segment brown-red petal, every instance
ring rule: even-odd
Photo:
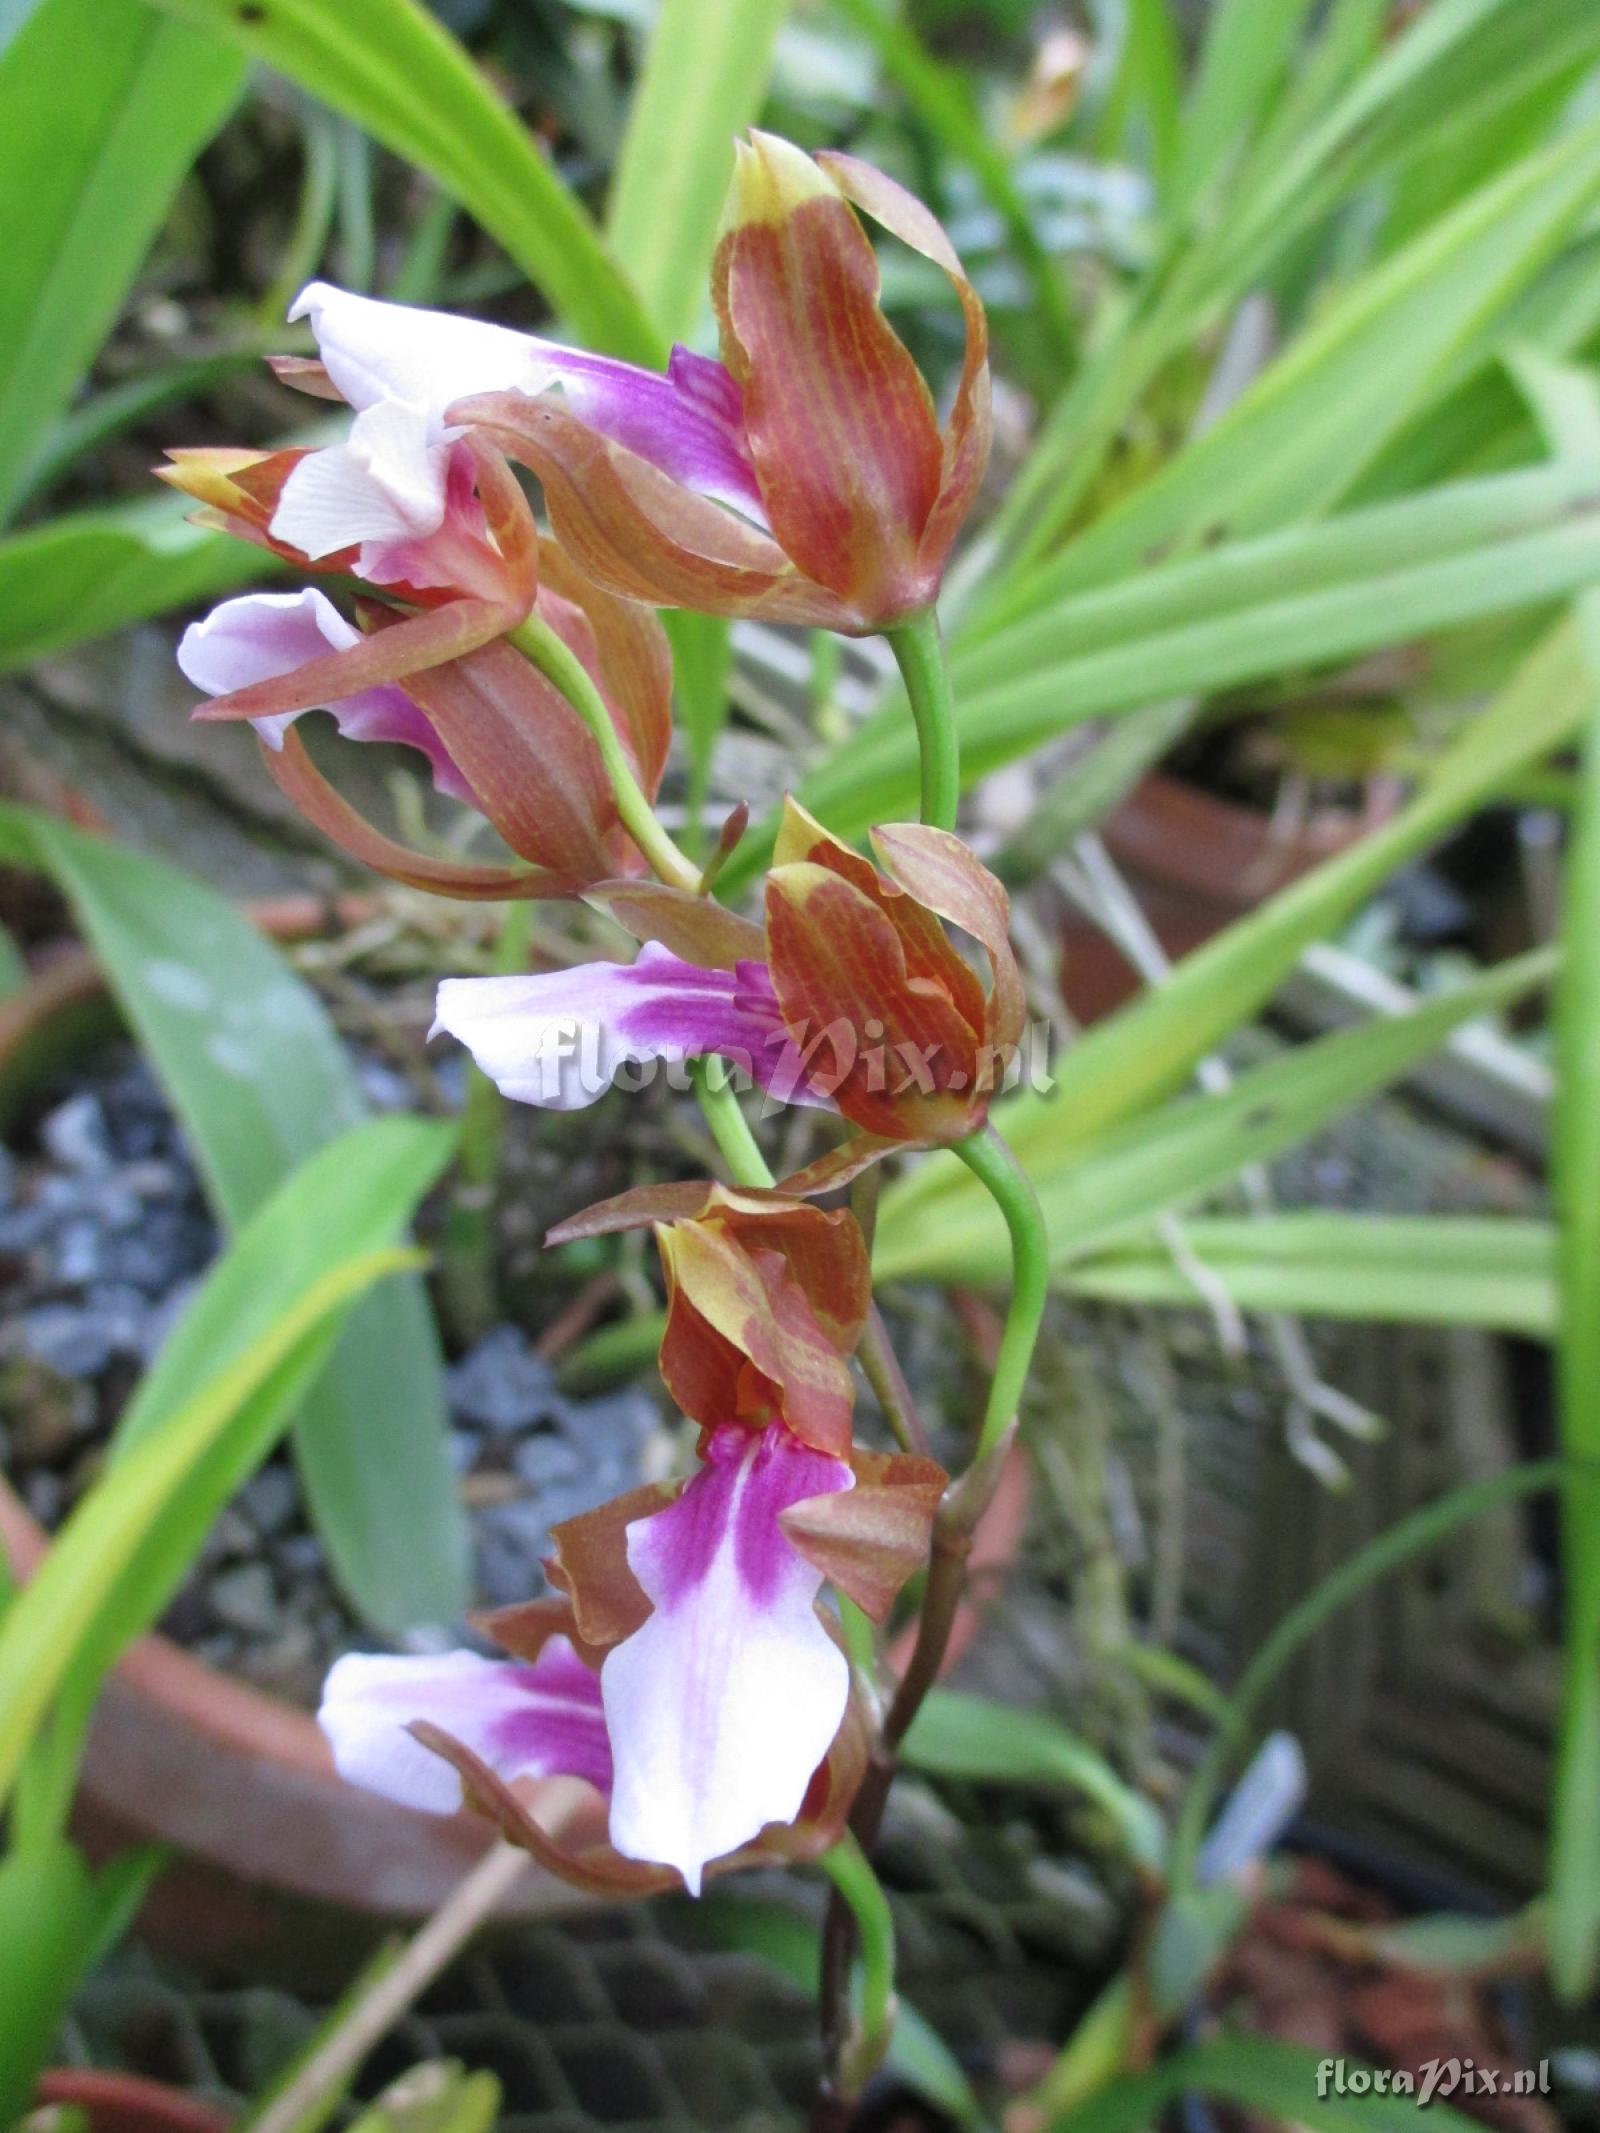
[[[297,733],[290,729],[277,750],[262,742],[262,756],[277,786],[309,822],[350,857],[383,876],[413,888],[453,899],[479,901],[566,899],[577,894],[582,884],[542,868],[516,868],[451,861],[404,846],[371,824],[333,788],[312,761]]]
[[[937,504],[943,472],[943,449],[927,384],[880,308],[880,276],[871,244],[838,188],[798,148],[758,133],[740,145],[729,212],[714,260],[713,287],[724,363],[742,389],[747,438],[774,535],[795,564],[870,625],[891,623],[927,603],[917,566],[922,536]]]

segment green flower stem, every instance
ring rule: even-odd
[[[670,839],[659,823],[632,770],[600,692],[580,660],[546,621],[533,612],[509,634],[509,641],[560,690],[594,736],[615,794],[622,823],[661,880],[694,893],[700,889],[701,871]]]
[[[846,2090],[856,2095],[882,2062],[889,2043],[895,2015],[895,1938],[893,1920],[884,1892],[857,1837],[847,1831],[819,1861],[853,1916],[859,1937],[862,1975],[858,2033],[847,2055]]]
[[[937,614],[932,608],[884,633],[897,661],[906,688],[918,736],[921,759],[921,821],[951,832],[956,825],[960,793],[959,741],[949,677]]]
[[[726,1063],[716,1056],[694,1061],[692,1073],[702,1112],[736,1185],[765,1189],[774,1183],[773,1175],[755,1139],[730,1080]]]
[[[995,1199],[1010,1233],[1013,1263],[1012,1296],[974,1459],[977,1463],[998,1444],[1017,1412],[1042,1319],[1048,1284],[1048,1242],[1037,1195],[1011,1150],[991,1125],[956,1146],[955,1151]]]

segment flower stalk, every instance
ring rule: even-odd
[[[1012,1293],[975,1454],[979,1463],[1000,1444],[1017,1413],[1042,1319],[1048,1288],[1048,1238],[1035,1190],[1011,1150],[992,1126],[986,1128],[957,1145],[954,1151],[992,1195],[1010,1231],[1013,1261]]]
[[[598,746],[602,763],[613,790],[622,822],[661,881],[689,891],[698,891],[702,871],[675,845],[660,824],[631,767],[600,692],[580,660],[547,620],[532,612],[508,634],[508,639],[560,692],[583,721]]]
[[[857,2095],[882,2064],[891,2038],[895,2013],[895,1936],[892,1916],[883,1890],[858,1839],[848,1831],[819,1861],[854,1920],[860,1945],[861,1973],[859,2012],[842,2044],[840,2063],[845,2095]]]
[[[918,737],[921,763],[921,822],[953,833],[956,825],[960,793],[959,738],[946,657],[936,612],[932,608],[885,632],[905,685]]]

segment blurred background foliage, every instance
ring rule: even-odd
[[[1053,1091],[1010,1098],[1001,1121],[1040,1185],[1060,1293],[1034,1402],[1035,1522],[991,1690],[1042,1705],[1044,1733],[953,1702],[918,1751],[940,1783],[1086,1796],[1120,1930],[1095,1948],[1102,1999],[1004,2083],[1039,2125],[1141,2124],[1184,2085],[1312,2124],[1392,2124],[1352,2102],[1319,2119],[1304,2069],[1225,2038],[1122,2088],[1136,1999],[1159,1971],[1175,2016],[1216,1990],[1249,2000],[1251,1939],[1203,1869],[1205,1823],[1271,1695],[1306,1743],[1317,1807],[1503,1901],[1532,1903],[1497,1956],[1461,1925],[1444,1973],[1545,1964],[1567,2011],[1592,1990],[1600,1932],[1600,1380],[1600,683],[1600,13],[1590,0],[983,0],[43,0],[0,0],[0,197],[18,204],[0,263],[0,764],[7,992],[48,971],[71,912],[183,1124],[226,1247],[173,1347],[120,1412],[119,1448],[0,1632],[0,1769],[18,1778],[9,1868],[68,1887],[83,1922],[34,1996],[48,2012],[128,1909],[60,1849],[89,1711],[107,1665],[180,1586],[226,1498],[293,1423],[303,1491],[351,1616],[394,1633],[453,1614],[473,1573],[450,1470],[446,1369],[498,1313],[543,1336],[576,1299],[602,1300],[564,1360],[572,1395],[644,1366],[659,1302],[634,1256],[535,1258],[527,1223],[708,1152],[646,1105],[590,1137],[511,1126],[468,1096],[461,1170],[431,1219],[447,1275],[428,1295],[390,1245],[446,1158],[443,1128],[378,1122],[347,1048],[356,1016],[344,945],[288,955],[262,941],[231,898],[353,886],[270,800],[241,735],[188,735],[170,645],[184,615],[274,566],[198,527],[148,476],[165,446],[314,438],[327,415],[274,383],[261,356],[311,350],[284,310],[314,274],[400,301],[457,307],[654,363],[674,338],[715,345],[704,280],[734,131],[751,121],[879,163],[940,214],[991,311],[998,437],[987,497],[945,594],[975,843],[1012,886],[1035,1012],[1059,1043]],[[725,892],[753,883],[785,784],[849,836],[915,805],[915,756],[902,701],[875,652],[677,618],[680,741],[667,812],[687,835],[746,799],[755,818]],[[963,1173],[935,1159],[885,1191],[875,1261],[921,1392],[958,1429],[1005,1240]],[[479,922],[380,897],[333,930],[375,956],[389,1055],[418,1055],[430,980],[500,953]],[[939,392],[960,356],[959,318],[937,270],[885,243],[885,301]],[[396,757],[358,770],[374,803],[459,850],[474,830],[435,813]],[[448,1276],[498,1179],[488,1313]],[[172,1000],[231,1002],[253,1094]],[[541,919],[531,952],[569,959],[610,938],[584,913]],[[23,1139],[38,1068],[12,1050],[0,1090]],[[932,2046],[919,2076],[958,2118],[978,2108]],[[804,1974],[783,1929],[744,1922],[745,1941]],[[261,1276],[343,1194],[342,1224]],[[460,1093],[424,1079],[420,1108],[459,1109]],[[1559,1483],[1566,1540],[1536,1506]]]

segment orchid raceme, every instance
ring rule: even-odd
[[[830,153],[813,160],[785,141],[759,132],[741,144],[712,274],[722,362],[676,349],[665,377],[487,324],[373,301],[314,283],[295,307],[310,318],[328,380],[359,412],[345,456],[323,476],[296,470],[273,526],[288,537],[325,525],[302,500],[314,480],[342,505],[379,494],[390,512],[423,520],[442,511],[442,441],[467,424],[538,473],[556,534],[579,565],[613,592],[651,604],[867,632],[891,627],[932,606],[955,538],[975,498],[991,437],[987,333],[982,307],[943,229],[913,196],[857,158]],[[941,430],[927,385],[880,309],[878,266],[856,208],[943,269],[956,288],[966,319],[966,355],[949,420]]]
[[[884,825],[872,834],[882,873],[789,801],[767,889],[765,934],[729,931],[726,913],[697,935],[681,900],[608,897],[606,908],[649,941],[633,966],[598,964],[528,977],[448,980],[440,987],[436,1028],[455,1035],[508,1097],[567,1109],[595,1101],[623,1064],[718,1054],[781,1099],[831,1103],[876,1143],[955,1142],[977,1130],[1015,1057],[1027,1013],[1020,977],[1007,937],[1009,906],[1003,887],[952,834],[920,825]],[[991,967],[988,988],[943,931],[943,918],[981,943]]]
[[[373,602],[364,605],[365,636],[315,587],[293,594],[252,594],[230,599],[186,632],[177,655],[185,675],[235,716],[250,716],[276,781],[307,817],[352,857],[395,879],[445,895],[482,898],[561,896],[638,871],[643,861],[619,822],[617,800],[594,737],[556,686],[504,641],[486,642],[440,664],[409,670],[404,640],[416,624]],[[576,654],[598,688],[626,756],[647,795],[659,785],[670,739],[671,668],[663,631],[653,614],[593,587],[547,539],[537,544],[538,583],[530,604]],[[438,788],[478,808],[525,866],[473,865],[407,849],[385,835],[342,800],[289,729],[308,704],[325,704],[346,739],[402,742],[425,755]],[[402,644],[400,660],[385,659],[390,644]]]

